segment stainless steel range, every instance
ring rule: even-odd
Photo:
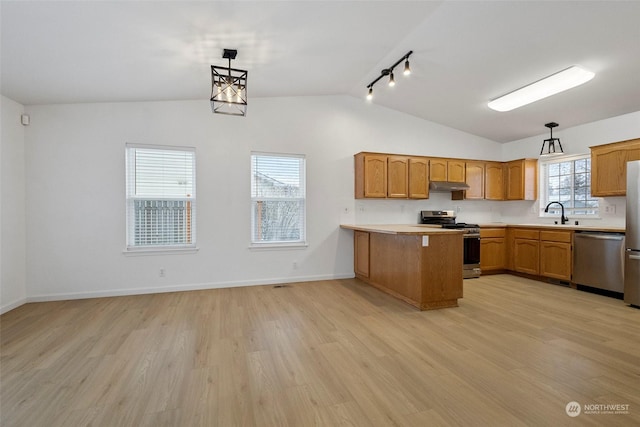
[[[420,220],[421,224],[430,224],[436,226],[441,226],[442,228],[461,229],[464,231],[463,240],[463,278],[475,278],[479,277],[481,273],[480,264],[480,230],[479,225],[475,224],[459,223],[455,221],[456,217],[453,210],[433,210],[431,211],[421,211]]]

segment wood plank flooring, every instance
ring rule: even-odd
[[[498,275],[465,281],[460,307],[421,312],[354,279],[291,284],[278,288],[266,286],[28,304],[0,316],[0,424],[4,426],[306,426],[550,426],[579,425],[636,426],[640,424],[640,310],[625,305],[622,301],[508,275]],[[570,402],[601,405],[612,404],[628,405],[627,414],[581,414],[571,419],[564,408]]]

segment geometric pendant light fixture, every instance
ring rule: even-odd
[[[237,50],[233,49],[224,49],[222,58],[228,59],[228,67],[217,66],[211,65],[212,82],[211,99],[210,97],[212,112],[215,113],[242,116],[246,116],[247,102],[247,71],[238,69],[231,68],[231,60],[236,58],[237,54]]]
[[[545,124],[544,126],[550,129],[550,138],[544,140],[542,146],[540,154],[541,157],[549,156],[558,155],[564,154],[561,143],[559,138],[553,138],[553,128],[558,126],[558,123],[552,122]]]

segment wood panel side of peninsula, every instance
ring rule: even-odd
[[[422,310],[427,310],[459,306],[457,300],[463,296],[462,276],[463,250],[463,239],[461,231],[434,229],[416,226],[391,225],[371,226],[358,226],[344,225],[340,227],[354,230],[354,270],[357,278],[373,286]],[[368,266],[367,272],[363,270],[362,265]],[[368,248],[362,247],[368,240]],[[362,257],[369,257],[365,261]]]

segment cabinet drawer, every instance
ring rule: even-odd
[[[514,238],[525,239],[538,240],[541,233],[537,230],[529,229],[513,229],[513,236]]]
[[[571,241],[571,231],[540,231],[540,240],[545,241],[559,242],[570,243]]]
[[[505,228],[481,228],[480,231],[480,237],[483,238],[504,238],[506,233]]]

